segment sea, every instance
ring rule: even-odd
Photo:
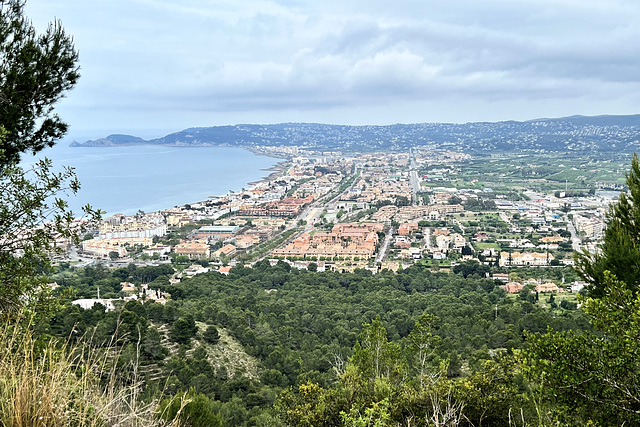
[[[151,212],[206,200],[210,197],[223,195],[250,187],[249,183],[258,181],[272,173],[272,169],[280,160],[275,158],[259,155],[242,148],[230,147],[173,147],[161,146],[85,147],[70,147],[68,143],[60,143],[54,147],[45,149],[36,156],[23,154],[22,167],[29,167],[42,157],[50,158],[57,169],[63,166],[73,167],[82,186],[77,194],[65,197],[77,218],[82,214],[81,207],[87,204],[105,211],[107,216],[117,213],[132,214],[138,211]]]

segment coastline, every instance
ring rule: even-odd
[[[271,173],[257,181],[249,182],[248,185],[251,186],[255,186],[265,182],[267,182],[275,180],[283,174],[287,168],[287,164],[288,160],[282,160],[272,167],[263,169],[261,170],[266,171],[270,171]]]
[[[189,147],[193,150],[180,150],[187,147],[162,147],[140,144],[136,146],[120,147],[88,147],[96,150],[83,150],[59,144],[46,154],[56,163],[69,165],[75,168],[82,187],[79,193],[68,200],[76,216],[82,217],[81,207],[88,203],[107,212],[105,216],[120,213],[130,215],[140,210],[147,212],[158,212],[227,195],[230,190],[236,193],[248,187],[272,180],[284,171],[285,158],[267,155],[257,150],[249,150],[245,147]]]

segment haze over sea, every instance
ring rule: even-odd
[[[52,148],[46,149],[36,157],[25,154],[23,158],[23,167],[33,163],[36,159],[45,156],[53,160],[55,166],[73,166],[81,184],[81,188],[77,195],[66,197],[75,214],[80,215],[82,206],[88,203],[107,212],[107,216],[117,213],[132,214],[139,210],[150,212],[205,200],[210,196],[222,195],[248,187],[248,183],[258,181],[272,172],[265,170],[278,164],[278,159],[257,155],[244,149],[228,147],[181,147],[135,146],[92,148],[69,147],[68,143],[61,142]]]

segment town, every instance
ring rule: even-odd
[[[536,292],[573,293],[581,291],[585,283],[543,278],[534,273],[536,268],[572,266],[574,252],[583,248],[594,252],[602,236],[608,206],[617,199],[622,182],[613,178],[625,164],[626,157],[605,161],[564,158],[562,164],[547,155],[512,155],[478,156],[424,146],[400,152],[348,154],[336,151],[304,151],[294,147],[261,147],[257,151],[284,159],[270,176],[239,191],[160,211],[132,215],[114,214],[91,227],[77,247],[64,240],[58,245],[66,250],[56,261],[78,266],[101,263],[113,266],[155,266],[169,264],[176,268],[171,283],[179,283],[180,279],[211,271],[227,274],[234,265],[247,265],[266,258],[271,264],[283,262],[297,269],[350,272],[361,269],[376,273],[385,270],[396,271],[418,263],[440,272],[456,272],[474,265],[476,273],[501,282],[508,293],[520,293],[524,287]],[[120,295],[103,295],[103,303],[108,307],[110,302],[104,298],[144,297],[166,301],[162,292],[149,292],[145,284],[123,283]],[[531,274],[509,274],[510,269],[528,267]],[[77,302],[90,308],[92,300]]]

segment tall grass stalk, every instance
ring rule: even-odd
[[[118,379],[115,362],[117,350],[105,351],[92,350],[82,344],[59,343],[52,341],[42,343],[35,340],[31,329],[5,323],[0,329],[0,427],[115,426],[128,427],[167,426],[157,418],[157,402],[143,403],[138,399],[142,383],[135,373],[125,386]]]

